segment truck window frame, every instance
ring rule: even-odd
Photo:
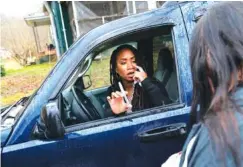
[[[80,123],[69,126],[65,126],[65,130],[67,134],[68,133],[84,129],[93,128],[91,127],[98,126],[108,124],[119,121],[120,122],[124,121],[128,119],[132,119],[146,116],[159,112],[164,112],[181,108],[183,108],[185,105],[182,101],[181,95],[182,96],[180,88],[181,86],[179,75],[177,57],[176,46],[174,34],[174,25],[170,24],[164,24],[162,25],[158,25],[154,27],[148,27],[144,28],[143,30],[151,31],[155,28],[160,29],[166,26],[168,27],[171,26],[170,29],[170,34],[171,32],[173,46],[174,52],[175,61],[177,77],[178,92],[179,102],[177,103],[172,103],[168,105],[155,107],[141,110],[133,113],[133,114],[126,115],[121,117],[110,117],[97,120]],[[122,36],[129,36],[129,35],[138,33],[141,30],[135,30],[137,31],[132,31],[122,35],[114,37],[114,39],[118,39]],[[104,46],[104,43],[109,43],[106,41],[103,42],[99,44]],[[94,47],[98,49],[99,46]],[[90,53],[94,52],[92,50]],[[88,55],[84,57],[85,59]],[[152,109],[153,111],[150,110]]]

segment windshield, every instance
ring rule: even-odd
[[[1,109],[1,125],[0,130],[11,127],[13,126],[19,117],[18,116],[24,108],[25,105],[29,98],[30,97],[24,97],[19,100],[19,101],[12,105],[2,108]]]

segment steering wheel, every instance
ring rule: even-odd
[[[83,111],[90,120],[95,120],[103,118],[101,116],[95,107],[90,100],[83,92],[84,91],[79,88],[75,86],[72,86],[71,90],[74,96],[74,97],[78,104],[83,110]]]

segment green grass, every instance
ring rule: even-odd
[[[1,100],[1,105],[6,105],[11,104],[23,97],[26,96],[31,95],[40,85],[44,79],[53,67],[55,65],[55,61],[50,63],[41,64],[37,65],[27,66],[17,70],[12,70],[6,69],[6,76],[2,77],[1,80],[1,88],[0,92],[2,97]],[[91,66],[86,75],[90,75],[90,76],[92,83],[91,87],[88,90],[97,88],[110,85],[109,64],[110,58],[109,60],[109,57],[101,60],[95,61],[93,61]]]
[[[52,63],[48,63],[42,64],[29,66],[16,70],[6,70],[6,76],[2,77],[1,80],[1,88],[0,92],[2,97],[1,100],[1,105],[7,105],[13,103],[23,97],[31,95],[40,85],[44,79],[53,67],[55,64],[55,62],[50,62]],[[105,58],[97,61],[93,61],[91,66],[86,75],[90,75],[90,76],[92,83],[91,87],[88,90],[110,85],[109,66],[109,58]]]
[[[31,91],[27,93],[19,92],[13,95],[3,98],[1,98],[1,106],[5,106],[6,105],[11,104],[19,100],[20,98],[31,95],[32,94],[34,90]]]
[[[1,100],[0,105],[7,105],[13,103],[23,97],[31,95],[40,85],[55,64],[55,62],[51,62],[51,63],[40,64],[36,65],[27,66],[17,70],[11,70],[7,69],[6,72],[6,76],[2,77],[1,80],[1,87],[0,91],[1,95]]]
[[[86,74],[90,75],[91,80],[92,84],[90,88],[87,90],[96,89],[94,88],[99,88],[101,87],[110,85],[110,76],[109,65],[110,61],[109,57],[102,60],[97,61],[93,61],[91,66],[87,73]]]
[[[6,71],[6,76],[19,75],[25,74],[32,75],[39,75],[39,74],[44,72],[45,73],[51,69],[52,69],[56,62],[50,62],[52,63],[47,63],[43,64],[33,65],[24,67],[21,69],[16,70],[8,69]]]

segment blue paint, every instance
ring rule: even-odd
[[[50,73],[41,86],[31,98],[24,111],[13,128],[12,132],[8,131],[1,133],[1,138],[5,145],[2,145],[1,155],[3,167],[22,166],[118,166],[159,166],[167,159],[169,155],[175,152],[180,151],[183,145],[185,138],[174,138],[147,143],[141,142],[137,135],[141,132],[165,125],[181,122],[187,123],[190,107],[192,92],[192,85],[189,58],[189,42],[186,36],[190,36],[195,23],[193,20],[193,13],[202,5],[207,6],[209,3],[201,2],[180,3],[186,25],[184,25],[183,19],[178,4],[168,5],[159,9],[144,13],[123,18],[103,25],[94,29],[83,36],[68,49],[61,59]],[[93,49],[102,42],[125,33],[153,26],[157,26],[171,23],[175,25],[173,28],[173,37],[175,48],[175,56],[178,69],[180,96],[181,102],[186,105],[174,109],[169,108],[162,111],[159,109],[151,109],[141,113],[137,113],[137,117],[133,115],[122,118],[102,120],[98,126],[89,126],[92,122],[76,126],[71,129],[69,128],[63,139],[53,140],[31,140],[31,133],[40,115],[41,109],[49,100],[55,99],[69,78],[76,68]]]
[[[5,144],[5,143],[10,135],[12,128],[8,128],[10,127],[1,129],[1,146],[2,148]]]

